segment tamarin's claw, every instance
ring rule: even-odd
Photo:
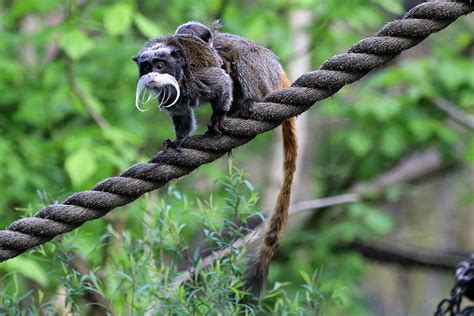
[[[221,134],[228,132],[228,128],[224,125],[224,122],[225,114],[223,115],[217,115],[211,118],[211,119],[208,124],[208,131],[204,134],[208,135],[212,135]]]
[[[162,145],[162,151],[165,152],[170,148],[175,150],[179,152],[182,152],[181,145],[182,141],[180,142],[177,141],[179,140],[172,141],[169,139],[168,139],[164,141]]]
[[[242,118],[250,118],[254,111],[253,106],[255,101],[248,99],[244,101],[238,113],[238,116]]]

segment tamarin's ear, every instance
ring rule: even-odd
[[[214,34],[218,32],[222,28],[222,24],[220,19],[218,19],[214,21],[211,26],[211,33]]]
[[[137,63],[138,63],[138,55],[133,57],[132,56],[132,60]]]

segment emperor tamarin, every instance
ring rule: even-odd
[[[165,141],[165,148],[171,147],[178,148],[193,129],[194,123],[192,108],[208,100],[214,111],[207,127],[210,134],[227,132],[223,121],[226,115],[237,115],[241,117],[251,117],[253,104],[264,99],[267,95],[290,84],[276,56],[269,50],[251,41],[236,35],[218,32],[220,24],[215,22],[211,29],[198,22],[189,22],[177,28],[175,35],[150,41],[134,59],[139,66],[140,78],[137,90],[137,101],[144,86],[154,89],[156,95],[161,94],[166,95],[159,104],[169,112],[177,135],[175,142]],[[284,160],[283,181],[274,210],[268,222],[264,236],[256,255],[250,262],[245,278],[246,288],[258,294],[263,288],[268,270],[269,263],[277,247],[287,221],[292,182],[296,164],[297,143],[294,117],[290,118],[282,124],[284,152]]]

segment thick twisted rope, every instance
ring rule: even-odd
[[[298,115],[309,109],[313,104],[334,94],[345,85],[355,82],[372,70],[384,66],[402,51],[414,46],[431,34],[442,30],[461,16],[472,12],[474,7],[473,2],[429,2],[418,5],[407,13],[402,19],[393,21],[385,25],[373,36],[359,41],[345,54],[337,55],[329,59],[317,70],[303,75],[294,82],[292,86],[273,93],[254,106],[254,112],[249,119],[227,118],[225,123],[229,130],[228,135],[204,136],[192,136],[184,142],[182,152],[173,151],[159,152],[148,162],[133,165],[119,176],[106,179],[98,183],[89,190],[75,193],[65,200],[63,204],[52,204],[39,211],[34,217],[21,219],[14,222],[5,230],[0,231],[0,262],[14,257],[33,247],[40,245],[59,235],[77,228],[85,222],[102,217],[114,208],[130,203],[145,193],[159,188],[171,180],[186,175],[203,164],[212,162],[231,150],[248,142],[257,135],[275,128],[288,118]]]

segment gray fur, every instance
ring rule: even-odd
[[[196,36],[187,34],[177,35],[154,39],[147,43],[140,53],[134,58],[139,68],[140,77],[150,72],[167,73],[173,76],[179,83],[180,96],[176,104],[169,106],[163,105],[172,120],[176,136],[176,141],[166,140],[164,148],[171,147],[178,149],[183,142],[195,128],[195,122],[193,108],[205,102],[209,102],[214,110],[208,126],[210,133],[221,133],[226,130],[223,124],[223,120],[232,103],[233,87],[231,78],[222,68],[223,62],[214,49],[207,43]],[[171,95],[170,99],[175,98]]]
[[[281,87],[281,67],[277,57],[269,50],[252,41],[248,40],[236,35],[225,33],[218,33],[214,35],[214,47],[223,59],[227,69],[235,83],[240,86],[241,94],[244,99],[251,99],[254,101],[260,101],[267,95]]]
[[[218,33],[220,26],[220,21],[215,21],[211,29],[198,22],[189,22],[179,27],[175,33],[183,35],[185,34],[197,37],[208,43],[212,49],[216,51],[219,56],[223,61],[223,67],[226,73],[230,75],[233,82],[233,98],[234,102],[229,110],[231,115],[236,114],[244,117],[251,115],[253,103],[260,101],[267,95],[281,87],[282,77],[281,79],[282,70],[277,57],[269,50],[261,46],[254,42],[233,34],[223,33]]]
[[[177,148],[192,131],[195,125],[194,115],[192,108],[207,101],[212,105],[213,113],[208,124],[208,132],[212,134],[218,134],[227,132],[224,122],[225,115],[239,115],[243,117],[251,115],[253,104],[262,100],[267,95],[281,87],[281,66],[276,56],[269,50],[247,39],[231,34],[217,32],[220,26],[216,21],[211,29],[198,22],[189,22],[177,28],[175,35],[162,38],[156,38],[147,43],[138,56],[134,58],[138,65],[152,64],[154,60],[164,60],[168,67],[164,71],[174,76],[179,83],[181,95],[178,101],[175,105],[166,108],[172,120],[176,134],[176,140],[172,142],[168,140],[165,145]],[[147,72],[140,68],[140,76]],[[147,70],[160,72],[159,69],[152,68]]]

